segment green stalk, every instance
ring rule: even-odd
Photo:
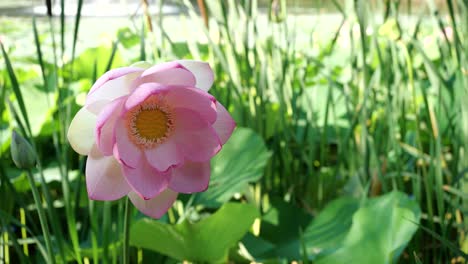
[[[52,248],[51,237],[50,232],[48,226],[46,215],[43,207],[42,206],[40,195],[35,183],[33,176],[33,175],[30,169],[29,169],[25,172],[27,172],[27,176],[29,184],[30,184],[33,195],[33,198],[38,211],[40,223],[44,238],[46,246],[48,257],[49,259],[46,260],[47,263],[55,263],[55,259]]]
[[[10,215],[7,217],[0,218],[0,230],[5,230],[4,233],[0,233],[0,239],[2,246],[4,246],[3,252],[3,256],[1,255],[2,251],[0,247],[0,256],[5,263],[12,263],[11,259],[9,256],[9,251],[10,241],[17,254],[19,258],[19,263],[30,263],[32,262],[28,259],[28,255],[22,251],[20,246],[19,241],[15,233],[11,231],[8,231],[9,227]],[[25,229],[23,225],[22,227],[23,231]],[[23,248],[26,245],[26,244],[23,244]],[[5,241],[1,241],[2,238]],[[15,254],[14,256],[13,261],[15,258]]]
[[[92,251],[93,259],[94,263],[98,263],[99,261],[98,236],[97,228],[98,230],[97,217],[95,207],[95,202],[92,200],[88,200],[89,202],[88,208],[89,210],[89,214],[91,229],[91,237]]]
[[[368,82],[369,76],[367,70],[367,50],[368,48],[366,38],[366,32],[367,20],[366,13],[367,15],[367,10],[366,1],[356,0],[355,3],[355,9],[357,16],[359,24],[360,34],[361,54],[362,68],[362,83],[364,90],[363,99],[361,103],[361,107],[362,111],[360,119],[361,129],[361,151],[364,157],[364,170],[365,178],[363,182],[371,180],[369,159],[368,132],[366,122],[368,117],[367,108],[366,104],[369,97],[370,89]]]
[[[35,153],[38,153],[36,144],[33,138],[31,127],[21,91],[19,84],[10,61],[2,43],[0,43],[0,46],[5,59],[6,66],[11,83],[12,88],[19,106],[22,119],[21,120],[19,116],[14,109],[14,107],[9,107],[15,117],[18,125],[22,131],[24,136],[29,140]],[[39,172],[40,178],[41,188],[48,208],[49,216],[52,226],[54,232],[59,241],[59,249],[62,254],[62,245],[61,243],[62,239],[58,225],[56,219],[57,219],[50,194],[49,189],[45,181],[42,164],[40,159],[37,159],[37,167]],[[26,123],[25,127],[22,123],[22,120]],[[37,188],[32,185],[31,188]],[[63,254],[60,255],[64,258]]]
[[[427,207],[429,218],[429,224],[431,225],[431,229],[435,229],[433,208],[432,201],[432,187],[427,176],[426,169],[422,166],[422,175],[424,187],[426,195]],[[407,47],[402,45],[402,49],[404,53],[407,67],[409,89],[412,91],[412,95],[413,103],[416,107],[417,104],[416,99],[417,101],[416,88],[414,84],[413,68],[413,64],[412,59],[408,51]],[[420,129],[416,129],[416,143],[419,149],[423,150],[421,139],[421,134]],[[416,115],[416,123],[420,125],[420,119],[418,115]]]
[[[125,264],[129,264],[130,262],[130,247],[129,243],[130,235],[130,226],[131,222],[132,210],[128,197],[126,197],[125,200],[124,224],[124,228],[123,249],[123,263]]]
[[[77,12],[75,20],[75,25],[73,35],[72,54],[71,60],[74,61],[75,57],[76,48],[76,44],[78,39],[79,25],[80,25],[81,13],[83,2],[83,0],[78,0],[77,8]],[[71,71],[73,75],[73,66],[74,64],[72,62],[72,69]]]
[[[60,3],[61,8],[60,19],[60,25],[61,47],[61,51],[62,59],[65,53],[65,0],[61,0]],[[63,59],[60,60],[62,60],[63,63]]]
[[[46,69],[44,63],[43,57],[42,56],[41,43],[39,39],[39,36],[35,17],[33,17],[33,26],[34,38],[36,46],[36,49],[38,57],[39,67],[40,65],[44,85],[47,89],[47,91],[52,91],[54,82],[49,82],[46,76]],[[58,225],[56,219],[55,214],[51,212],[49,215],[51,219],[53,232],[57,234],[58,241],[62,241],[63,237],[60,235],[58,235],[59,231]],[[52,135],[53,143],[56,152],[60,154],[60,147],[58,134],[54,132]],[[63,158],[59,155],[57,155],[57,159],[59,166],[61,174],[62,175],[66,172],[62,165],[64,163]],[[63,261],[65,261],[65,256],[63,247],[63,243],[59,242],[58,245],[60,255]],[[51,103],[49,99],[47,102],[48,106],[51,107]],[[49,32],[54,32],[51,28]],[[53,46],[55,47],[55,43]]]
[[[103,259],[103,263],[110,263],[110,259],[109,250],[110,242],[111,222],[111,202],[104,202],[103,214],[102,233],[102,237]]]

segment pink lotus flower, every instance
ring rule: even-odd
[[[115,200],[128,195],[134,205],[143,213],[154,218],[159,218],[170,208],[179,193],[201,192],[207,189],[210,177],[210,159],[219,152],[234,130],[236,124],[225,108],[212,96],[207,92],[213,83],[214,77],[210,66],[206,63],[195,61],[182,60],[160,64],[150,67],[145,63],[140,63],[134,66],[115,69],[108,72],[98,79],[88,94],[84,106],[77,113],[70,125],[68,132],[68,139],[73,149],[80,154],[88,156],[85,171],[88,195],[93,200]]]

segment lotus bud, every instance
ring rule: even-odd
[[[11,147],[11,154],[13,161],[18,168],[23,169],[29,169],[34,167],[36,163],[36,156],[34,151],[30,143],[23,137],[15,131],[12,132]]]

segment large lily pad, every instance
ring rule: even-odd
[[[135,246],[153,250],[172,257],[179,260],[186,260],[198,262],[217,262],[225,260],[227,256],[229,248],[235,245],[247,232],[258,215],[257,209],[253,205],[234,203],[227,203],[214,214],[196,223],[192,223],[185,221],[180,224],[175,225],[171,225],[156,221],[147,219],[140,220],[134,224],[131,230],[131,239],[130,243]]]
[[[215,208],[230,200],[235,193],[242,192],[249,183],[258,181],[263,175],[264,169],[271,154],[267,149],[261,137],[250,129],[244,128],[237,128],[227,143],[219,154],[212,159],[212,172],[210,185],[207,191],[197,195],[196,199],[197,203],[202,204],[207,207]]]
[[[328,206],[324,210],[306,230],[304,237],[309,257],[315,258],[317,263],[321,264],[334,263],[396,263],[399,257],[417,229],[421,213],[416,202],[403,193],[395,191],[383,196],[367,200],[357,209],[357,200],[351,199],[340,199]]]
[[[262,259],[277,257],[289,259],[300,259],[300,234],[310,222],[312,218],[312,216],[306,213],[299,208],[278,198],[273,198],[271,202],[272,206],[268,212],[262,217],[262,221],[260,235],[261,238],[275,245],[275,246],[268,254],[260,255]]]

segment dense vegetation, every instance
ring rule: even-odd
[[[135,210],[130,210],[130,257],[133,263],[173,263],[178,261],[247,263],[251,261],[281,263],[294,260],[309,263],[465,263],[468,250],[467,228],[468,116],[468,4],[462,0],[430,1],[414,4],[410,1],[331,1],[337,16],[309,10],[296,14],[288,13],[295,5],[286,7],[285,1],[274,1],[268,10],[258,9],[256,1],[208,1],[200,8],[187,1],[177,2],[184,12],[175,16],[151,16],[147,13],[133,17],[109,39],[90,37],[94,28],[80,26],[82,1],[78,1],[76,17],[66,19],[63,12],[57,17],[31,19],[26,26],[1,18],[0,96],[0,160],[0,262],[76,262],[119,262],[125,236],[125,199],[115,202],[98,202],[87,199],[83,173],[85,159],[71,150],[66,139],[67,128],[93,82],[107,70],[145,60],[154,63],[183,58],[208,61],[216,74],[215,84],[210,92],[231,111],[238,126],[232,138],[212,163],[212,178],[208,192],[182,196],[165,217],[157,221],[147,219]],[[15,167],[10,155],[13,129],[30,142],[38,160],[34,167],[22,170]]]

